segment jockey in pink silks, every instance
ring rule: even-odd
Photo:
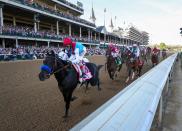
[[[65,38],[63,42],[63,45],[66,46],[70,47],[72,49],[72,53],[69,59],[67,60],[72,62],[71,63],[75,65],[78,70],[79,74],[80,78],[79,76],[79,80],[82,84],[82,82],[91,78],[92,78],[92,76],[89,70],[86,66],[83,60],[83,58],[86,53],[86,48],[82,43],[78,42],[71,42],[73,41],[69,38]]]
[[[112,55],[114,59],[115,57],[116,64],[120,65],[121,63],[121,59],[119,55],[119,49],[115,46],[112,44],[110,44],[109,47],[111,51],[111,55]]]

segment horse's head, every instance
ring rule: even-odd
[[[48,52],[44,60],[43,61],[43,65],[41,67],[41,72],[39,73],[39,77],[40,81],[43,81],[49,78],[50,78],[50,76],[58,70],[58,69],[63,67],[64,65],[63,63],[54,52],[55,51],[50,51],[52,52]]]

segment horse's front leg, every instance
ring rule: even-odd
[[[148,65],[147,57],[145,57],[145,60]]]
[[[122,64],[120,64],[118,70],[119,73],[122,67]]]
[[[127,70],[128,70],[128,76],[125,82],[125,83],[129,83],[128,82],[130,79],[131,73],[131,69],[129,69],[129,66]]]
[[[138,77],[142,76],[141,75],[141,72],[142,68],[141,66],[138,70]]]
[[[68,116],[69,111],[70,103],[72,100],[72,99],[76,99],[72,97],[72,92],[74,91],[67,91],[69,92],[64,92],[64,95],[65,99],[64,97],[65,101],[65,115],[62,117],[67,118]]]
[[[132,74],[132,81],[135,77],[135,71],[133,71]]]
[[[108,70],[109,75],[110,79],[114,80],[112,79],[114,79],[112,75],[111,70]]]
[[[87,80],[85,84],[86,84],[85,90],[85,94],[88,89],[88,86],[89,82]]]
[[[100,79],[98,79],[98,83],[97,84],[99,92],[100,90],[101,92],[100,83]]]

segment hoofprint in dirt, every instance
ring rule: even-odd
[[[124,65],[122,68],[119,75],[116,80],[110,80],[107,72],[102,67],[100,74],[101,85],[102,91],[98,91],[96,87],[89,87],[89,90],[85,93],[84,87],[75,89],[74,96],[78,96],[78,99],[71,103],[70,111],[70,115],[66,122],[62,117],[64,113],[64,103],[62,95],[59,90],[56,81],[54,77],[52,77],[48,80],[44,82],[40,82],[38,78],[39,68],[43,61],[25,61],[23,62],[7,62],[0,63],[0,127],[0,131],[5,131],[32,130],[30,131],[39,130],[67,130],[74,126],[77,123],[94,111],[103,104],[109,99],[120,91],[126,86],[125,82],[127,75],[126,68]],[[105,56],[95,56],[88,59],[92,62],[98,65],[104,65],[105,61]],[[142,74],[149,70],[151,68],[151,64],[145,64],[143,69]]]

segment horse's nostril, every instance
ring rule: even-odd
[[[39,79],[40,81],[44,81],[46,79],[44,78],[42,73],[39,73]]]

